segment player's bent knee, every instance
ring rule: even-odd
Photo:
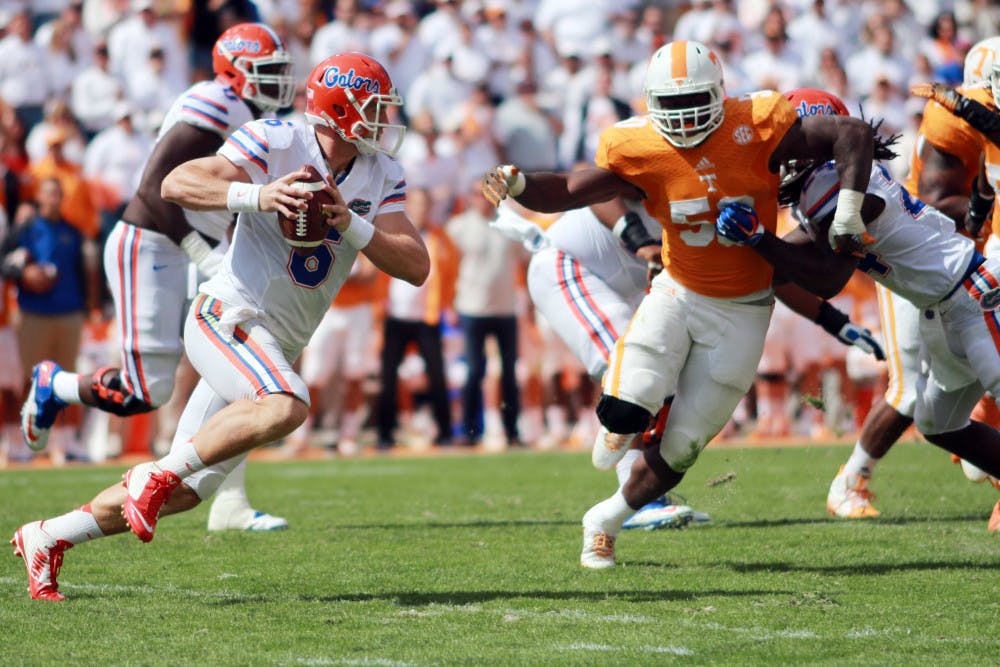
[[[598,403],[596,410],[600,423],[612,433],[623,434],[637,433],[646,429],[652,417],[651,413],[644,407],[606,394],[602,394]]]
[[[307,418],[309,409],[307,403],[295,396],[288,394],[273,394],[265,398],[272,422],[279,430],[290,433],[300,426]]]

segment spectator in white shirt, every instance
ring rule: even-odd
[[[161,50],[163,61],[161,78],[170,89],[179,93],[189,85],[187,51],[180,41],[176,27],[160,18],[156,12],[153,0],[132,0],[133,15],[113,27],[107,36],[112,72],[121,75],[129,85],[133,85],[132,81],[148,65],[151,52],[155,49]]]
[[[454,61],[452,49],[453,43],[448,40],[439,44],[434,52],[434,63],[418,75],[411,85],[409,97],[404,100],[406,115],[411,118],[427,111],[436,122],[450,114],[456,105],[468,98],[472,88],[471,84],[459,78],[453,69]]]
[[[779,7],[773,7],[765,16],[760,32],[763,43],[758,48],[750,47],[742,63],[743,68],[756,89],[769,89],[785,91],[800,87],[803,80],[803,73],[801,69],[801,57],[787,39],[785,16]]]
[[[506,99],[498,106],[494,119],[493,131],[505,155],[502,161],[518,165],[525,171],[554,171],[558,165],[558,158],[556,140],[561,128],[559,122],[541,108],[537,98],[537,87],[533,82],[525,81],[518,85],[517,94]]]
[[[148,119],[166,112],[184,89],[176,85],[166,72],[165,52],[155,45],[148,53],[145,63],[133,65],[126,80],[126,94],[128,101],[143,115],[142,127],[149,127]]]
[[[102,41],[95,46],[93,61],[74,81],[71,89],[70,104],[73,113],[79,121],[85,136],[90,137],[112,124],[115,105],[125,97],[125,90],[122,80],[111,73],[107,46],[106,42]]]
[[[334,54],[353,52],[368,52],[372,23],[371,16],[360,9],[358,0],[336,0],[333,20],[318,28],[314,34],[310,45],[309,66],[313,67],[323,60]]]
[[[31,15],[26,11],[20,11],[12,16],[7,27],[7,35],[0,40],[0,97],[17,111],[19,117],[26,127],[34,126],[43,116],[43,106],[50,96],[50,89],[47,51],[32,40]]]
[[[896,54],[894,34],[891,28],[881,16],[873,15],[866,24],[865,33],[868,45],[861,51],[848,58],[845,70],[854,95],[863,98],[870,94],[879,78],[885,77],[898,89],[905,89],[912,69],[908,62]]]
[[[114,112],[115,123],[98,133],[85,149],[83,167],[84,175],[91,187],[101,215],[101,238],[104,238],[121,216],[126,206],[135,193],[141,173],[152,147],[152,142],[146,134],[137,130],[132,119],[132,111],[126,102],[118,102]]]
[[[394,0],[386,5],[384,12],[387,21],[373,30],[370,38],[371,54],[384,65],[397,89],[404,100],[408,99],[411,84],[425,68],[432,52],[416,36],[417,18],[412,6],[407,0]]]
[[[434,0],[435,9],[423,17],[420,21],[417,28],[417,36],[427,49],[433,51],[442,45],[451,46],[463,22],[459,9],[459,3],[455,0]]]
[[[71,0],[60,13],[58,17],[43,24],[35,31],[34,38],[39,45],[46,47],[51,43],[53,34],[57,26],[68,32],[69,55],[77,71],[81,71],[91,63],[94,46],[94,41],[84,28],[82,21],[83,4],[82,0]]]

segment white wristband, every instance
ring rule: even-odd
[[[347,229],[339,233],[345,242],[357,250],[361,250],[367,246],[371,240],[375,232],[375,226],[351,210],[351,221]]]
[[[260,211],[259,202],[262,185],[235,181],[230,184],[227,194],[227,209],[234,212],[255,212]]]
[[[504,177],[508,186],[508,194],[512,197],[516,197],[524,192],[526,185],[526,179],[523,173],[513,165],[502,165],[500,171]]]
[[[841,188],[838,195],[836,209],[831,226],[831,236],[863,234],[866,230],[861,214],[861,209],[864,201],[865,193],[847,189]]]
[[[612,232],[617,238],[621,239],[625,229],[627,225],[626,217],[623,215],[617,220],[612,228]]]

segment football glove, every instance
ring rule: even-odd
[[[883,349],[870,330],[851,322],[846,314],[833,306],[828,301],[824,301],[820,304],[819,315],[815,321],[827,332],[835,337],[844,344],[857,347],[866,353],[873,355],[878,361],[885,361],[885,355]]]
[[[484,177],[482,188],[483,195],[495,206],[499,206],[500,202],[508,196],[516,197],[524,191],[526,183],[525,175],[516,167],[512,165],[500,165],[489,170]]]
[[[716,230],[719,235],[739,245],[746,245],[753,246],[757,244],[764,233],[764,229],[755,210],[751,206],[738,202],[734,202],[723,207],[716,221]]]

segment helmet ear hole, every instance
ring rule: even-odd
[[[334,104],[332,107],[332,110],[337,118],[343,118],[346,114],[346,110],[343,106]]]

